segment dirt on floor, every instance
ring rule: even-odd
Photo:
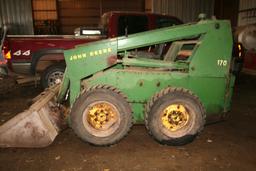
[[[63,171],[96,170],[103,171],[126,170],[145,170],[149,171],[158,170],[164,171],[165,170],[214,170],[256,170],[256,77],[251,77],[242,75],[236,85],[234,92],[233,104],[231,113],[231,118],[227,121],[206,126],[202,134],[195,139],[192,143],[182,146],[169,146],[161,145],[152,139],[148,134],[143,125],[135,125],[127,137],[117,144],[110,147],[96,147],[83,142],[75,135],[71,129],[66,130],[56,138],[53,144],[46,148],[38,149],[28,149],[18,148],[0,149],[0,171],[14,171],[18,170],[31,171],[39,171],[43,170],[52,171]],[[32,87],[21,87],[7,96],[0,99],[0,121],[3,122],[15,114],[20,112],[28,107],[28,102],[40,92],[40,89]]]

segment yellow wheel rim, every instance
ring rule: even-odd
[[[170,131],[176,131],[182,128],[186,125],[187,125],[189,118],[189,114],[185,107],[183,105],[179,104],[174,104],[167,106],[163,111],[161,116],[161,120],[164,127],[168,129]]]
[[[87,121],[90,125],[92,127],[95,129],[103,131],[109,129],[113,124],[117,122],[118,118],[118,112],[116,108],[111,104],[106,102],[98,102],[100,103],[95,103],[92,105],[90,107],[87,111]]]

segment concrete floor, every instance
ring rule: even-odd
[[[146,171],[155,170],[214,170],[256,170],[256,81],[256,77],[250,77],[242,75],[235,88],[234,95],[233,105],[231,113],[231,118],[227,121],[206,126],[202,134],[191,143],[187,145],[178,147],[167,146],[161,145],[153,140],[147,133],[144,126],[134,126],[130,134],[119,143],[110,147],[95,147],[83,142],[77,138],[71,129],[65,130],[56,140],[51,146],[41,149],[20,149],[16,148],[4,149],[0,149],[0,171],[16,171],[14,170],[36,171],[44,170],[51,171],[68,171],[91,170],[107,171],[118,170],[148,170]],[[26,101],[37,95],[40,91],[31,87],[23,87],[14,92],[7,97],[0,98],[0,120],[3,121],[26,108]]]

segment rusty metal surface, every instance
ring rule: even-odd
[[[8,121],[0,127],[0,147],[44,147],[50,145],[58,134],[62,128],[63,121],[59,110],[55,101],[55,97],[60,87],[56,86],[53,88],[45,91],[41,94],[35,98],[35,103],[27,110],[15,116],[15,117]]]

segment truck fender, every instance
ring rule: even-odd
[[[65,49],[55,48],[53,49],[42,49],[33,53],[32,56],[31,62],[31,66],[30,68],[31,74],[35,75],[36,72],[36,68],[38,63],[43,56],[51,54],[63,54],[63,50]],[[64,57],[62,60],[64,61]],[[57,59],[56,60],[57,62]]]

